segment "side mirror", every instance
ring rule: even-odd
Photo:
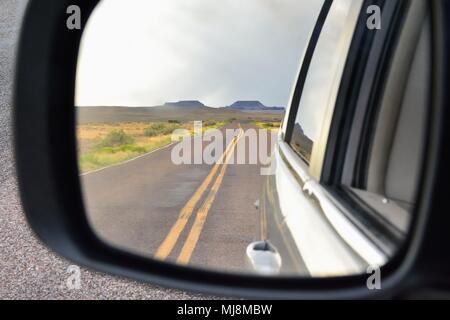
[[[262,241],[258,242],[252,243],[247,247],[246,254],[247,252],[247,257],[252,268],[254,268],[259,273],[263,275],[277,275],[280,273],[281,265],[281,258],[275,247],[267,241]]]
[[[363,189],[365,183],[350,181],[353,207],[344,201],[342,184],[345,158],[343,145],[354,119],[344,108],[357,105],[358,95],[366,89],[357,85],[360,75],[377,67],[362,64],[376,50],[380,55],[379,66],[390,66],[387,45],[376,41],[381,33],[386,42],[397,44],[397,32],[408,6],[404,5],[389,7],[388,1],[381,1],[387,13],[388,30],[371,33],[365,28],[365,2],[351,1],[347,21],[353,21],[354,34],[349,37],[349,50],[334,67],[342,69],[342,80],[335,84],[336,108],[325,113],[321,135],[314,141],[309,125],[295,126],[297,114],[291,110],[298,107],[315,58],[320,60],[320,37],[327,29],[327,16],[333,13],[333,1],[325,1],[324,7],[317,10],[317,21],[312,24],[311,37],[285,119],[277,106],[267,109],[255,101],[238,102],[218,111],[192,100],[163,103],[164,109],[117,108],[121,113],[122,123],[96,122],[119,129],[104,133],[92,146],[107,149],[116,155],[120,151],[133,149],[135,157],[80,171],[80,119],[111,117],[110,109],[85,109],[76,107],[78,59],[89,18],[100,1],[82,0],[76,2],[81,12],[80,29],[67,27],[67,9],[74,2],[66,0],[47,2],[30,0],[22,28],[15,86],[15,149],[21,197],[28,222],[42,242],[59,254],[81,265],[101,271],[165,286],[216,294],[257,298],[363,298],[390,297],[399,294],[409,286],[427,285],[416,280],[433,272],[435,280],[443,276],[445,271],[436,271],[436,263],[442,264],[441,269],[449,270],[450,263],[440,250],[449,240],[448,194],[450,121],[448,106],[450,5],[444,1],[425,2],[430,12],[432,46],[431,95],[428,112],[427,143],[416,196],[411,203],[380,196]],[[262,127],[272,133],[279,143],[273,158],[277,165],[274,176],[263,180],[264,196],[256,204],[254,194],[244,202],[257,223],[250,224],[234,210],[233,221],[222,220],[235,202],[223,198],[216,224],[207,227],[207,217],[226,173],[228,162],[240,142],[246,140],[245,130]],[[116,171],[106,179],[103,174],[110,168],[134,161],[144,161],[153,150],[141,144],[168,128],[185,130],[185,136],[195,139],[190,127],[180,118],[200,115],[217,132],[218,122],[231,126],[236,133],[218,156],[219,161],[182,171],[165,185],[159,183],[176,169],[174,163],[153,162],[144,169]],[[223,268],[211,267],[205,254],[198,264],[188,264],[205,227],[209,228],[212,239],[219,231],[219,224],[240,235],[249,232],[245,238],[223,236],[209,253],[217,256]],[[380,264],[383,284],[381,290],[372,290],[366,285],[372,261]],[[147,218],[157,211],[141,210],[145,199],[153,201],[159,213],[151,223],[151,232],[141,232]],[[233,175],[250,184],[245,190],[255,191],[259,186],[247,172],[236,170]],[[228,255],[241,258],[247,272],[227,269]],[[153,185],[143,183],[133,189],[125,181],[142,179],[144,173],[155,180]],[[147,247],[137,241],[150,234],[165,235]],[[145,117],[145,126],[125,129],[121,125],[135,122],[136,117]],[[393,206],[407,221],[383,215],[383,208],[390,212]],[[358,154],[356,148],[344,149],[365,160],[369,153]],[[169,155],[176,142],[160,146]],[[379,86],[389,70],[376,73]],[[369,213],[359,220],[346,212]],[[232,253],[231,244],[238,241],[242,250]],[[305,184],[310,188],[310,196],[301,198]],[[236,186],[229,189],[239,196],[243,189]],[[101,196],[111,190],[108,205]],[[261,108],[270,115],[270,122],[261,115]],[[140,202],[119,202],[126,196]],[[139,131],[139,141],[127,132]],[[107,137],[111,140],[109,145],[100,145]],[[374,104],[378,96],[367,95]],[[160,110],[158,121],[154,120],[156,110]],[[394,225],[399,220],[404,230]],[[187,239],[182,245],[178,240],[183,237]],[[165,201],[172,191],[172,201]],[[189,175],[186,181],[176,180]],[[186,187],[192,192],[186,197]],[[196,173],[203,178],[194,179]]]

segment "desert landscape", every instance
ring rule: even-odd
[[[154,107],[76,107],[77,123],[77,136],[80,172],[85,173],[105,167],[126,161],[169,145],[172,141],[171,136],[173,131],[177,129],[186,129],[190,134],[194,134],[194,121],[202,121],[202,130],[215,129],[220,129],[233,122],[247,123],[259,128],[270,130],[278,130],[285,110],[279,107],[266,107],[258,101],[239,101],[228,107],[216,108],[208,107],[198,101],[180,101]]]

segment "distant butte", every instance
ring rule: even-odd
[[[165,103],[164,107],[165,106],[180,107],[192,108],[199,107],[205,107],[205,105],[201,102],[197,100],[183,100],[181,101],[175,102],[171,102]]]
[[[268,107],[263,104],[259,101],[238,101],[227,107],[228,108],[238,110],[259,111],[259,110],[264,111],[270,110],[277,111],[284,111],[284,107]]]

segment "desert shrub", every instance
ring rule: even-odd
[[[112,148],[125,145],[129,145],[134,143],[134,138],[127,134],[122,129],[120,130],[114,130],[108,133],[106,137],[102,139],[98,145],[99,148]]]
[[[150,127],[144,130],[144,135],[147,137],[153,137],[158,135],[158,130],[154,129]]]
[[[153,137],[161,135],[167,135],[172,133],[172,132],[181,127],[177,124],[173,123],[154,123],[144,130],[144,135],[147,137]]]
[[[98,150],[99,153],[108,154],[113,154],[121,152],[128,153],[144,153],[147,151],[144,147],[128,144],[124,145],[122,145],[115,147],[104,147]]]
[[[208,120],[203,122],[203,126],[209,127],[207,126],[214,126],[218,123],[216,121],[212,120]]]
[[[168,123],[171,124],[180,124],[182,123],[178,120],[168,120]]]

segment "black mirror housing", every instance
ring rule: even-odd
[[[429,146],[430,158],[423,181],[426,190],[419,202],[416,221],[407,244],[398,256],[382,269],[383,281],[383,290],[368,290],[366,283],[368,275],[339,278],[315,279],[282,278],[235,275],[182,267],[151,260],[116,249],[101,241],[94,233],[88,224],[82,199],[77,162],[74,97],[76,69],[79,45],[83,29],[90,14],[97,4],[98,0],[80,0],[74,2],[81,8],[82,20],[81,30],[71,30],[66,27],[67,9],[74,1],[63,0],[53,1],[31,0],[28,6],[22,29],[15,87],[15,150],[21,197],[28,222],[40,240],[57,253],[83,266],[101,271],[169,287],[229,296],[259,298],[352,299],[387,297],[395,296],[408,286],[419,285],[413,280],[416,272],[428,272],[438,262],[450,269],[450,258],[441,256],[433,246],[438,241],[449,241],[449,227],[450,217],[444,208],[448,206],[445,192],[448,185],[450,156],[446,142],[450,140],[450,111],[445,105],[449,98],[450,71],[447,58],[450,51],[450,4],[445,1],[432,1],[434,48],[435,52],[432,119],[437,125],[433,132],[435,144]]]

